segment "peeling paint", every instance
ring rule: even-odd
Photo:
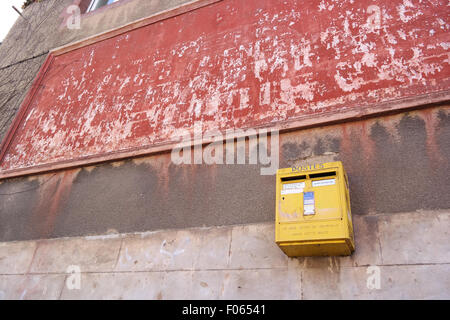
[[[179,16],[55,57],[48,70],[27,114],[12,141],[0,165],[2,171],[77,159],[180,140],[180,134],[191,131],[194,123],[202,121],[205,131],[261,126],[312,115],[343,111],[376,103],[446,90],[449,86],[449,30],[447,1],[435,1],[431,4],[416,0],[380,0],[375,7],[370,1],[350,1],[324,0],[317,2],[299,0],[262,2],[257,0],[225,0],[213,5]],[[181,24],[192,26],[179,33]]]

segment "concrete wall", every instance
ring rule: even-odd
[[[319,299],[450,299],[450,246],[449,242],[450,214],[449,210],[441,211],[402,213],[393,215],[379,214],[355,217],[356,252],[350,257],[287,258],[274,243],[274,223],[193,229],[157,231],[153,233],[113,235],[101,237],[70,238],[49,240],[5,243],[0,244],[0,298],[5,299]],[[71,290],[67,283],[74,284],[72,274],[67,274],[68,266],[79,266],[81,273],[81,289]],[[374,266],[379,268],[380,286],[372,281]]]

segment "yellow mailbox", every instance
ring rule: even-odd
[[[308,256],[327,256],[350,255],[355,249],[348,183],[348,179],[341,162],[330,163],[281,169],[277,172],[276,195],[276,242],[283,252],[291,257]]]

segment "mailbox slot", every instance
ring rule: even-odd
[[[330,171],[332,172],[327,172],[311,174],[309,176],[310,179],[320,178],[327,177],[332,177],[336,176],[336,172]]]

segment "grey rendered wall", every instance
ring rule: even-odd
[[[169,152],[140,158],[14,179],[0,180],[0,241],[30,240],[48,238],[104,234],[110,231],[121,233],[149,231],[171,228],[184,228],[269,222],[274,221],[275,199],[275,176],[261,176],[259,165],[174,165]],[[374,214],[392,214],[425,210],[450,209],[450,182],[448,173],[450,156],[449,143],[450,137],[449,106],[441,105],[419,110],[339,124],[284,133],[280,135],[280,167],[287,167],[341,160],[349,176],[352,213],[359,216]]]

